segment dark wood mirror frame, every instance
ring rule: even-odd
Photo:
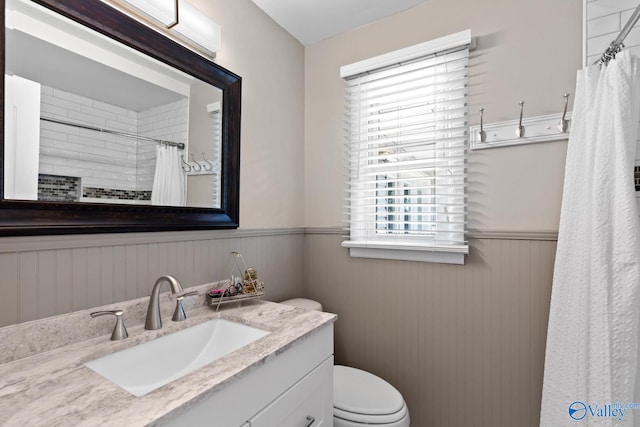
[[[160,61],[221,89],[223,93],[221,209],[156,206],[139,206],[92,203],[70,203],[4,200],[4,78],[0,80],[0,95],[2,100],[0,142],[0,236],[74,234],[220,229],[238,228],[239,222],[240,130],[241,100],[241,78],[234,74],[98,0],[31,0]],[[5,71],[5,0],[0,0],[2,6],[1,65]]]

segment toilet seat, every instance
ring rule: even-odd
[[[403,421],[408,415],[408,410],[401,394],[390,384],[384,380],[368,372],[346,366],[336,365],[334,369],[334,417],[356,424],[368,424],[389,425]]]

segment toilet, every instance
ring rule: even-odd
[[[339,365],[334,365],[334,401],[333,408],[334,416],[333,427],[361,427],[371,425],[378,427],[409,427],[410,423],[409,411],[403,398],[399,391],[390,384],[381,378],[368,372],[355,368]],[[322,311],[322,305],[315,301],[303,298],[294,298],[280,303],[310,310]]]

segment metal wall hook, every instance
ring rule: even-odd
[[[516,135],[519,139],[520,138],[524,137],[525,133],[525,129],[523,125],[522,126],[523,116],[523,107],[525,102],[524,101],[520,101],[519,103],[520,107],[520,112],[519,123],[516,130]]]
[[[198,172],[200,172],[202,169],[202,165],[197,162],[194,158],[194,156],[195,155],[191,154],[191,159],[194,164],[192,167],[193,171]]]
[[[210,161],[206,159],[204,152],[202,152],[202,156],[203,160],[207,163],[204,165],[203,166],[206,171],[212,171],[214,166],[214,164],[210,162]],[[208,164],[208,166],[207,168],[207,164]]]
[[[486,133],[483,128],[483,116],[484,108],[480,108],[480,130],[478,131],[478,135],[480,142],[486,142]]]
[[[571,94],[567,93],[563,95],[564,99],[564,109],[561,121],[558,124],[558,128],[560,132],[565,133],[568,131],[569,125],[569,120],[566,119],[567,110],[568,104],[568,100],[570,95]]]
[[[192,168],[184,159],[184,155],[181,155],[181,159],[182,163],[181,166],[184,172],[186,173],[191,172]]]

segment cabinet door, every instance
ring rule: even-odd
[[[248,421],[249,427],[331,427],[333,415],[333,355],[304,377]]]

